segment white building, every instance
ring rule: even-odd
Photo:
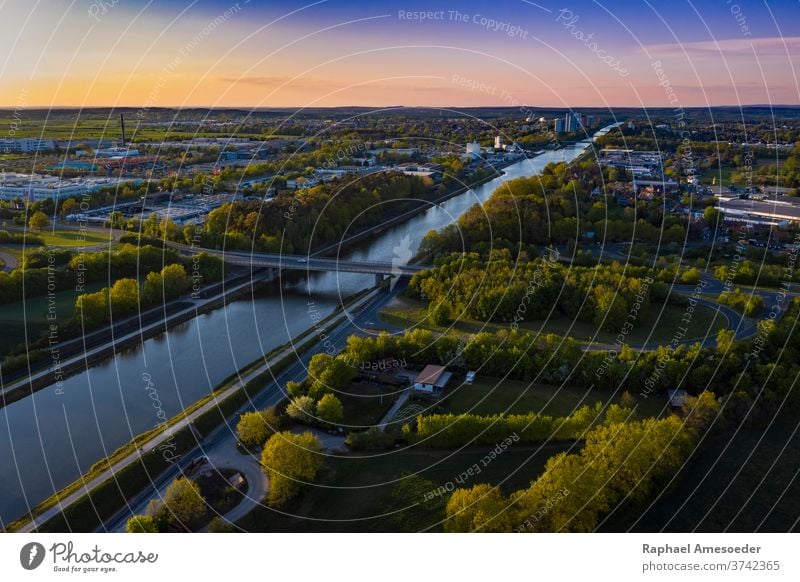
[[[62,179],[58,177],[33,174],[0,173],[0,200],[14,200],[21,199],[33,202],[49,199],[61,199],[71,197],[79,197],[101,188],[113,186],[123,182],[141,183],[141,180],[122,180],[118,178],[94,178]]]
[[[95,150],[95,157],[114,158],[122,158],[135,156],[139,156],[139,151],[135,149],[130,149],[126,147],[113,147],[109,148]]]
[[[466,144],[466,155],[473,157],[479,157],[481,154],[481,146],[477,141],[473,141]]]
[[[11,139],[0,139],[0,153],[30,153],[55,149],[55,141],[36,138],[13,138]]]
[[[504,149],[503,141],[502,136],[499,135],[495,137],[494,145],[494,149],[496,150],[500,150]]]

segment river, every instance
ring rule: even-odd
[[[226,377],[310,327],[314,310],[323,316],[330,314],[343,298],[374,284],[373,275],[324,273],[269,288],[254,300],[241,300],[195,318],[63,381],[62,390],[50,386],[0,410],[0,526],[18,517],[82,475],[92,464],[160,422],[151,396],[154,391],[167,418],[173,416],[206,395]],[[348,258],[378,261],[407,258],[414,254],[426,232],[448,225],[476,203],[484,202],[504,180],[537,174],[547,163],[573,160],[591,144],[586,141],[505,167],[504,175],[427,210],[348,251]]]

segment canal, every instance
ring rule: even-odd
[[[312,326],[312,314],[329,315],[343,299],[374,284],[373,275],[325,273],[267,288],[258,298],[238,301],[200,316],[64,380],[62,388],[48,387],[0,410],[0,526],[16,518],[79,477],[94,463],[160,422],[150,394],[155,391],[165,416],[170,418],[206,395],[225,378]],[[590,146],[589,140],[555,151],[549,151],[505,168],[504,175],[428,209],[346,252],[348,258],[370,261],[406,260],[414,254],[427,231],[447,226],[476,203],[484,202],[504,180],[537,174],[547,163],[573,160]]]

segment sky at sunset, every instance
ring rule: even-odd
[[[796,1],[640,1],[551,3],[520,0],[440,2],[362,2],[330,0],[320,2],[175,0],[6,0],[0,21],[0,104],[4,106],[200,106],[275,107],[427,105],[432,106],[530,105],[564,107],[609,106],[694,106],[800,102],[797,69],[800,61],[800,7]],[[415,11],[430,11],[422,21]]]

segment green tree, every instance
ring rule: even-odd
[[[170,522],[188,529],[192,529],[198,526],[206,511],[206,503],[196,483],[184,477],[180,477],[171,483],[164,495],[164,506],[163,510],[167,515]]]
[[[728,353],[732,348],[734,344],[735,340],[735,333],[733,330],[725,329],[724,328],[719,330],[716,337],[717,343],[717,350],[723,353]]]
[[[190,288],[191,283],[188,277],[184,266],[179,264],[173,264],[164,267],[161,272],[164,294],[167,299],[176,298]]]
[[[291,400],[287,407],[286,412],[292,419],[302,422],[309,422],[313,421],[316,408],[314,399],[309,396],[299,396]]]
[[[329,393],[324,395],[316,405],[316,414],[319,420],[334,425],[338,423],[342,420],[344,412],[342,402],[334,395]]]
[[[317,438],[312,433],[306,433],[299,435],[287,431],[273,434],[267,442],[262,453],[261,464],[270,481],[268,500],[269,504],[275,507],[281,507],[298,493],[304,484],[312,482],[316,477],[324,459],[319,453],[322,448]]]
[[[511,532],[512,524],[508,507],[510,502],[504,497],[498,488],[487,484],[480,484],[468,489],[458,489],[453,492],[446,506],[445,532]]]
[[[139,284],[135,279],[123,278],[116,281],[110,290],[110,300],[112,311],[115,316],[119,316],[131,313],[137,309],[139,302]]]
[[[50,224],[50,219],[44,212],[40,211],[36,211],[29,219],[28,225],[31,229],[36,230],[41,230],[48,227]]]
[[[222,517],[216,516],[209,522],[208,529],[208,533],[233,533],[235,530],[234,526],[228,522]]]
[[[61,211],[60,213],[63,218],[73,213],[75,209],[79,208],[79,204],[76,200],[72,198],[67,198],[61,205]]]
[[[102,290],[94,293],[81,294],[76,300],[75,312],[77,320],[87,329],[93,328],[107,321],[109,316],[109,294],[108,287]]]
[[[238,438],[244,444],[248,446],[262,446],[270,436],[279,430],[280,423],[280,419],[274,407],[271,407],[263,410],[252,412],[247,412],[241,415],[237,427]]]
[[[697,268],[691,267],[693,268],[686,269],[681,275],[681,282],[685,284],[696,284],[700,282],[701,272]]]
[[[126,533],[158,533],[158,529],[155,521],[151,515],[135,515],[128,520],[126,526]]]

